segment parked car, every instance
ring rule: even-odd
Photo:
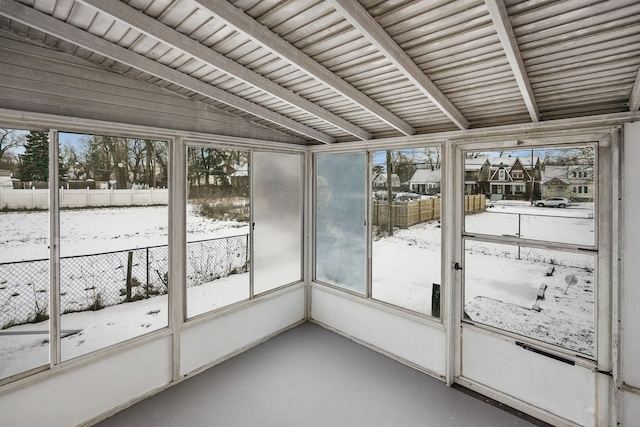
[[[395,199],[397,201],[407,201],[416,200],[420,199],[420,195],[416,194],[417,193],[404,192],[400,192],[396,194]]]
[[[557,197],[551,197],[543,200],[539,200],[534,203],[536,207],[554,207],[565,208],[571,204],[569,198]]]

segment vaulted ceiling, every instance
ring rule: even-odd
[[[637,113],[640,106],[640,3],[636,0],[591,1],[587,0],[257,0],[0,0],[0,27],[129,77],[150,83],[296,137],[309,144],[342,142],[539,122],[599,115]]]

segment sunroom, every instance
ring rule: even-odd
[[[548,424],[576,426],[633,426],[640,416],[640,324],[637,256],[640,227],[634,215],[640,200],[634,184],[640,158],[640,9],[636,1],[381,0],[0,0],[0,420],[4,426],[94,425],[128,407],[310,322],[362,345],[447,386],[462,387]],[[419,171],[437,176],[438,188],[410,184]],[[550,194],[566,203],[537,203]],[[242,425],[227,417],[210,425]],[[495,162],[523,167],[497,169]]]

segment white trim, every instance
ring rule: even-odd
[[[49,238],[50,286],[50,308],[49,312],[50,322],[50,339],[49,343],[50,349],[50,369],[61,363],[61,338],[60,285],[60,251],[59,192],[59,167],[58,163],[59,155],[59,143],[57,130],[51,129],[49,132],[49,163],[48,167],[49,179],[49,230],[50,234]]]

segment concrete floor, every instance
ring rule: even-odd
[[[311,427],[318,426],[387,426],[391,427],[414,426],[461,426],[488,427],[537,425],[498,408],[459,390],[447,387],[444,383],[314,324],[305,323],[204,372],[141,402],[98,424],[99,427],[136,426],[172,427],[297,426]]]

